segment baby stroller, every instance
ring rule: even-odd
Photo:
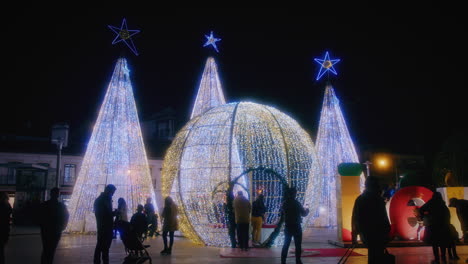
[[[148,259],[150,264],[152,264],[152,260],[146,248],[151,247],[148,245],[143,245],[141,241],[139,240],[137,235],[132,229],[130,223],[123,221],[119,221],[117,224],[117,230],[119,231],[121,239],[125,247],[127,255],[124,262],[126,264],[138,264],[146,262]]]

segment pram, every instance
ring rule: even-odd
[[[148,245],[143,245],[139,239],[137,235],[132,229],[130,223],[123,221],[119,221],[117,224],[117,230],[119,231],[121,239],[125,247],[127,255],[124,262],[126,264],[132,263],[137,264],[143,263],[149,260],[149,263],[152,264],[152,260],[146,248],[151,247]]]

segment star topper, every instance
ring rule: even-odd
[[[108,25],[108,26],[113,32],[117,34],[112,43],[113,44],[119,43],[119,42],[123,41],[134,54],[138,56],[138,53],[136,48],[131,38],[134,35],[140,32],[140,30],[129,30],[127,26],[126,19],[124,18],[123,20],[120,28],[114,26]]]
[[[338,74],[334,68],[334,65],[341,61],[339,60],[341,59],[330,59],[330,57],[328,51],[325,54],[324,59],[320,59],[316,58],[314,60],[321,66],[317,76],[316,78],[317,82],[325,73],[329,71],[336,75]]]
[[[202,46],[205,47],[210,45],[214,46],[212,47],[217,51],[215,52],[219,52],[216,45],[216,42],[220,41],[222,39],[215,38],[213,35],[213,31],[211,31],[210,35],[205,35],[205,36],[207,40],[206,43]]]

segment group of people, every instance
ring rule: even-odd
[[[112,197],[117,189],[114,185],[109,184],[94,202],[94,210],[96,218],[97,228],[97,243],[94,255],[94,264],[101,264],[101,258],[104,264],[109,264],[109,251],[114,233],[114,227],[119,225],[119,221],[123,221],[128,222],[126,204],[124,198],[119,198],[117,211],[112,209]],[[157,218],[154,207],[151,202],[151,198],[148,198],[145,206],[139,204],[137,207],[137,212],[131,217],[130,224],[132,232],[134,232],[142,242],[146,234],[150,237],[157,233]],[[178,229],[177,212],[177,207],[170,196],[165,198],[165,203],[163,211],[161,215],[163,222],[162,232],[164,247],[160,254],[167,255],[171,255],[174,238],[174,232]],[[167,237],[169,234],[169,243],[168,245]]]
[[[147,198],[146,204],[144,206],[140,204],[137,205],[137,212],[133,214],[130,223],[133,229],[137,234],[140,240],[143,241],[146,237],[150,237],[159,235],[158,228],[158,216],[155,212],[154,206],[151,198]],[[128,219],[127,206],[126,202],[124,198],[118,198],[118,206],[114,213],[115,213],[114,228],[113,238],[117,238],[117,229],[119,221],[129,222]]]
[[[357,235],[368,248],[368,263],[384,263],[385,256],[386,244],[391,240],[390,233],[390,224],[388,218],[384,199],[377,178],[370,176],[366,178],[365,187],[365,191],[356,199],[353,210],[352,219],[352,239],[353,243],[357,243]],[[433,251],[434,259],[433,263],[447,263],[447,254],[450,259],[459,259],[456,249],[456,244],[459,240],[459,235],[455,228],[450,222],[450,212],[440,192],[434,192],[432,198],[415,211],[419,221],[424,222],[425,232],[423,241],[431,245]],[[449,199],[449,206],[457,208],[457,214],[461,224],[465,241],[468,239],[467,233],[468,229],[468,201],[455,198]]]
[[[131,229],[142,242],[147,237],[158,235],[157,228],[157,215],[149,197],[144,206],[140,204],[137,207],[137,212],[133,214],[129,222],[128,219],[126,201],[122,198],[118,198],[118,206],[115,211],[112,206],[112,198],[116,190],[115,185],[109,184],[99,196],[94,200],[94,211],[96,219],[97,233],[97,242],[94,254],[94,264],[101,264],[101,259],[104,264],[109,264],[109,251],[112,241],[115,236],[115,230],[120,221],[126,222],[130,223]],[[41,256],[41,264],[52,264],[57,246],[60,240],[62,232],[66,229],[69,218],[69,214],[67,208],[63,203],[59,201],[60,189],[56,187],[51,189],[50,194],[50,199],[44,202],[40,206],[41,213],[38,218],[41,233],[41,237],[43,248]],[[161,216],[163,221],[163,236],[164,248],[161,254],[167,255],[171,255],[174,238],[174,232],[178,230],[177,211],[177,206],[170,197],[165,197],[165,205]],[[5,259],[4,248],[8,241],[12,216],[12,208],[9,202],[8,195],[4,192],[0,192],[0,264],[5,264]],[[169,234],[169,244],[167,240]]]
[[[252,243],[254,246],[261,243],[261,229],[265,218],[266,208],[264,202],[264,194],[259,194],[251,206],[249,201],[244,195],[242,191],[239,191],[233,202],[237,235],[238,247],[243,251],[248,251],[249,247],[249,224],[252,224]],[[284,231],[285,235],[284,242],[281,254],[281,263],[285,263],[292,238],[294,238],[296,263],[301,263],[302,226],[302,217],[307,216],[309,212],[309,209],[305,209],[300,202],[296,199],[297,189],[293,187],[287,189],[281,211],[282,217],[284,217],[285,227]]]
[[[364,191],[355,201],[352,216],[352,242],[356,244],[358,235],[368,249],[368,263],[384,263],[385,248],[390,239],[390,225],[381,189],[377,178],[370,176],[366,178]],[[446,254],[451,259],[459,259],[456,249],[456,243],[459,239],[459,235],[455,229],[450,223],[450,212],[440,192],[434,192],[432,198],[417,210],[418,215],[423,219],[425,228],[424,242],[432,245],[434,257],[434,263],[446,262]],[[94,264],[109,263],[109,251],[114,234],[114,228],[119,221],[128,222],[126,201],[122,198],[118,198],[118,207],[114,211],[112,207],[112,198],[116,190],[115,185],[109,184],[94,202],[94,210],[97,227],[97,242],[94,255]],[[41,263],[52,263],[56,249],[62,233],[66,228],[69,216],[66,206],[59,201],[59,188],[53,188],[50,193],[50,200],[41,204],[41,214],[39,218],[43,248],[41,259]],[[237,233],[237,243],[239,248],[244,251],[249,250],[249,226],[252,225],[252,242],[254,246],[261,243],[261,231],[262,225],[265,220],[266,209],[263,194],[259,194],[252,205],[240,190],[233,203]],[[309,213],[296,198],[297,190],[293,187],[287,189],[281,211],[285,224],[284,234],[285,238],[281,254],[281,263],[285,263],[288,251],[292,239],[294,237],[296,262],[301,264],[302,218]],[[130,222],[132,229],[142,241],[147,236],[152,236],[157,233],[157,215],[149,197],[146,204],[137,206],[137,212],[131,217]],[[160,254],[171,255],[174,241],[174,232],[178,229],[177,206],[169,195],[164,202],[164,208],[161,215],[163,222],[162,232],[164,247]],[[4,248],[8,240],[9,235],[12,210],[6,193],[0,191],[0,264],[5,263]],[[468,201],[451,197],[448,207],[455,207],[460,221],[465,242],[468,240]]]

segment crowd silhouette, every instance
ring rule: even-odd
[[[117,238],[117,230],[121,233],[123,229],[134,233],[138,240],[142,242],[149,237],[158,235],[158,219],[151,198],[147,198],[145,206],[139,203],[129,222],[127,204],[123,197],[118,199],[117,208],[113,210],[112,199],[117,187],[109,183],[94,202],[94,212],[96,220],[97,238],[93,260],[95,264],[109,264],[109,252],[113,238]],[[352,215],[352,243],[357,244],[359,240],[368,248],[368,264],[387,263],[392,256],[385,248],[392,239],[390,235],[391,228],[385,205],[396,190],[383,191],[376,177],[368,176],[365,182],[365,191],[355,199]],[[414,209],[418,229],[417,234],[420,241],[420,232],[424,229],[423,242],[431,246],[434,258],[433,263],[445,263],[449,260],[459,260],[456,246],[460,243],[460,237],[467,242],[468,220],[468,200],[451,197],[448,206],[456,208],[457,217],[461,224],[462,234],[459,234],[450,221],[451,217],[450,212],[440,192],[434,191],[431,199],[421,206]],[[242,191],[239,191],[233,201],[237,244],[240,251],[249,251],[249,228],[251,228],[251,247],[261,247],[263,240],[261,231],[267,209],[265,205],[263,193],[258,193],[252,204]],[[50,199],[40,204],[39,224],[41,232],[42,249],[41,264],[53,263],[56,248],[67,225],[69,216],[67,208],[60,200],[60,188],[53,188],[50,192]],[[301,263],[302,239],[302,218],[309,214],[309,209],[305,208],[296,198],[297,190],[293,187],[286,189],[280,213],[284,223],[284,242],[281,253],[281,263],[286,263],[290,243],[294,238],[296,263]],[[178,208],[172,197],[166,196],[161,214],[163,247],[160,255],[171,255],[174,243],[174,234],[178,229]],[[8,201],[8,195],[4,192],[0,192],[0,264],[5,264],[4,248],[8,241],[13,210]],[[119,235],[123,241],[123,233]]]

